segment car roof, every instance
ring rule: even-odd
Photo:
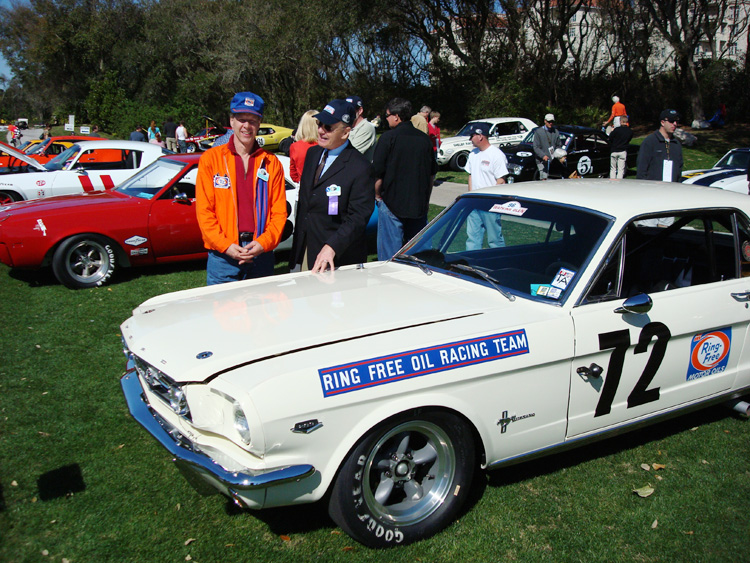
[[[590,127],[573,125],[556,125],[556,128],[560,131],[573,134],[586,133],[596,132],[600,130],[598,130]]]
[[[160,159],[166,159],[173,160],[181,162],[190,163],[197,163],[203,153],[183,153],[179,154],[171,154],[162,156]]]
[[[689,210],[708,208],[737,208],[747,213],[750,209],[750,199],[745,195],[714,188],[678,183],[638,180],[578,179],[576,180],[554,180],[506,184],[474,191],[470,194],[494,194],[509,195],[524,199],[532,199],[562,203],[598,211],[617,218],[628,219],[633,216],[662,211]]]
[[[495,117],[491,118],[487,118],[475,119],[469,121],[469,123],[479,122],[483,122],[492,124],[503,123],[514,121],[518,121],[531,122],[529,119],[520,117]]]
[[[84,135],[69,135],[67,136],[53,136],[49,138],[52,141],[73,141],[77,142],[93,140],[101,140],[101,138],[88,136]]]
[[[85,140],[87,150],[99,148],[116,149],[147,150],[145,151],[158,150],[163,150],[160,146],[153,143],[148,143],[140,141],[112,140],[91,140]]]

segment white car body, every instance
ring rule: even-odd
[[[106,189],[115,186],[150,164],[161,156],[172,153],[154,144],[129,141],[103,140],[78,142],[59,155],[45,166],[23,154],[3,147],[3,150],[27,164],[37,172],[25,172],[0,176],[0,192],[16,200],[27,200]],[[105,167],[95,154],[106,150],[108,155],[114,155],[121,159],[117,164],[109,168]],[[59,170],[50,169],[62,162]]]
[[[536,123],[526,118],[512,117],[498,117],[473,120],[460,129],[459,134],[471,125],[481,123],[490,125],[489,141],[491,145],[499,147],[512,146],[521,142],[531,130],[537,127]],[[451,164],[451,168],[457,171],[464,168],[468,155],[474,148],[468,135],[460,135],[442,139],[437,155],[437,161],[439,165]]]
[[[680,180],[684,183],[718,188],[742,194],[748,195],[750,189],[747,172],[750,149],[732,149],[727,153],[710,169],[701,169],[684,171]]]
[[[121,327],[129,369],[121,382],[132,414],[172,455],[196,486],[226,494],[244,507],[260,508],[316,501],[332,490],[330,514],[349,533],[366,545],[385,546],[414,541],[446,526],[471,483],[457,478],[465,462],[495,468],[581,444],[706,403],[735,399],[750,391],[750,349],[747,344],[750,287],[745,278],[750,260],[750,201],[745,197],[696,187],[640,181],[580,180],[560,189],[557,182],[525,183],[522,197],[505,194],[508,186],[480,190],[462,196],[390,261],[342,268],[326,275],[300,273],[166,294],[145,301]],[[468,251],[462,241],[464,220],[477,212],[502,222],[506,246]],[[675,214],[677,227],[658,228],[649,223]],[[393,506],[388,499],[400,487],[408,496]],[[469,264],[497,278],[493,283],[466,268]],[[389,439],[401,443],[389,456],[381,456]],[[425,438],[428,445],[410,450],[409,441]],[[417,483],[419,469],[430,473]]]

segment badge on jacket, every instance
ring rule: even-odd
[[[257,177],[261,180],[268,182],[269,180],[269,175],[267,171],[265,169],[261,168],[262,169],[259,169],[257,173]]]
[[[213,184],[214,188],[219,189],[229,189],[231,185],[229,176],[216,174],[213,178]]]

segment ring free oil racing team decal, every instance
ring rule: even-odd
[[[691,343],[690,360],[686,380],[688,381],[723,372],[727,367],[731,346],[731,326],[709,332],[695,335]]]
[[[388,355],[354,362],[318,370],[324,398],[349,392],[457,368],[520,355],[530,353],[525,328],[508,332]]]

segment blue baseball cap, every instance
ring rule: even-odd
[[[239,92],[234,95],[230,105],[230,113],[251,113],[261,117],[263,117],[264,103],[263,99],[259,96],[251,92]]]
[[[348,96],[344,99],[348,102],[352,104],[356,107],[361,108],[363,107],[363,103],[362,99],[358,96],[354,95],[350,96]]]
[[[355,106],[346,100],[336,99],[330,101],[321,112],[315,115],[314,118],[328,125],[333,125],[341,121],[346,125],[351,127],[356,119],[356,115],[357,111]]]
[[[478,123],[473,125],[469,136],[470,138],[477,134],[484,135],[482,136],[489,137],[489,125],[485,123]]]

